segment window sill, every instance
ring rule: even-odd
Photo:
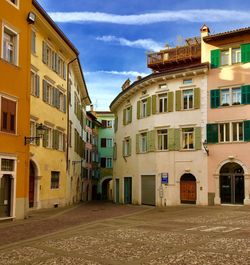
[[[16,4],[12,3],[11,1],[7,0],[8,3],[14,7],[19,10],[19,2]]]
[[[0,58],[2,62],[8,65],[12,66],[18,70],[20,69],[20,66],[16,64],[10,62],[1,57],[2,58]]]
[[[4,134],[10,136],[16,136],[14,137],[21,136],[16,134],[16,133],[7,132],[3,131],[0,130],[0,134]]]

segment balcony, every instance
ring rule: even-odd
[[[188,64],[200,63],[201,59],[201,47],[200,43],[194,45],[190,45],[163,50],[159,52],[155,53],[149,53],[147,57],[147,64],[150,69],[157,71],[161,71],[178,67]]]

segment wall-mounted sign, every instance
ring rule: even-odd
[[[161,173],[161,183],[164,184],[168,184],[168,173]]]

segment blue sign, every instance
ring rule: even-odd
[[[168,184],[168,173],[162,173],[161,176],[161,183],[164,184]]]

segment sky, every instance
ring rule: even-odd
[[[205,24],[209,26],[211,34],[250,26],[250,1],[225,0],[104,0],[37,0],[59,26],[80,52],[80,58],[89,94],[95,110],[109,110],[109,106],[112,100],[120,93],[122,84],[129,78],[133,83],[138,75],[144,76],[152,72],[147,67],[147,52],[152,51],[158,51],[168,44],[171,48],[181,43],[187,38],[199,36],[201,26]]]

